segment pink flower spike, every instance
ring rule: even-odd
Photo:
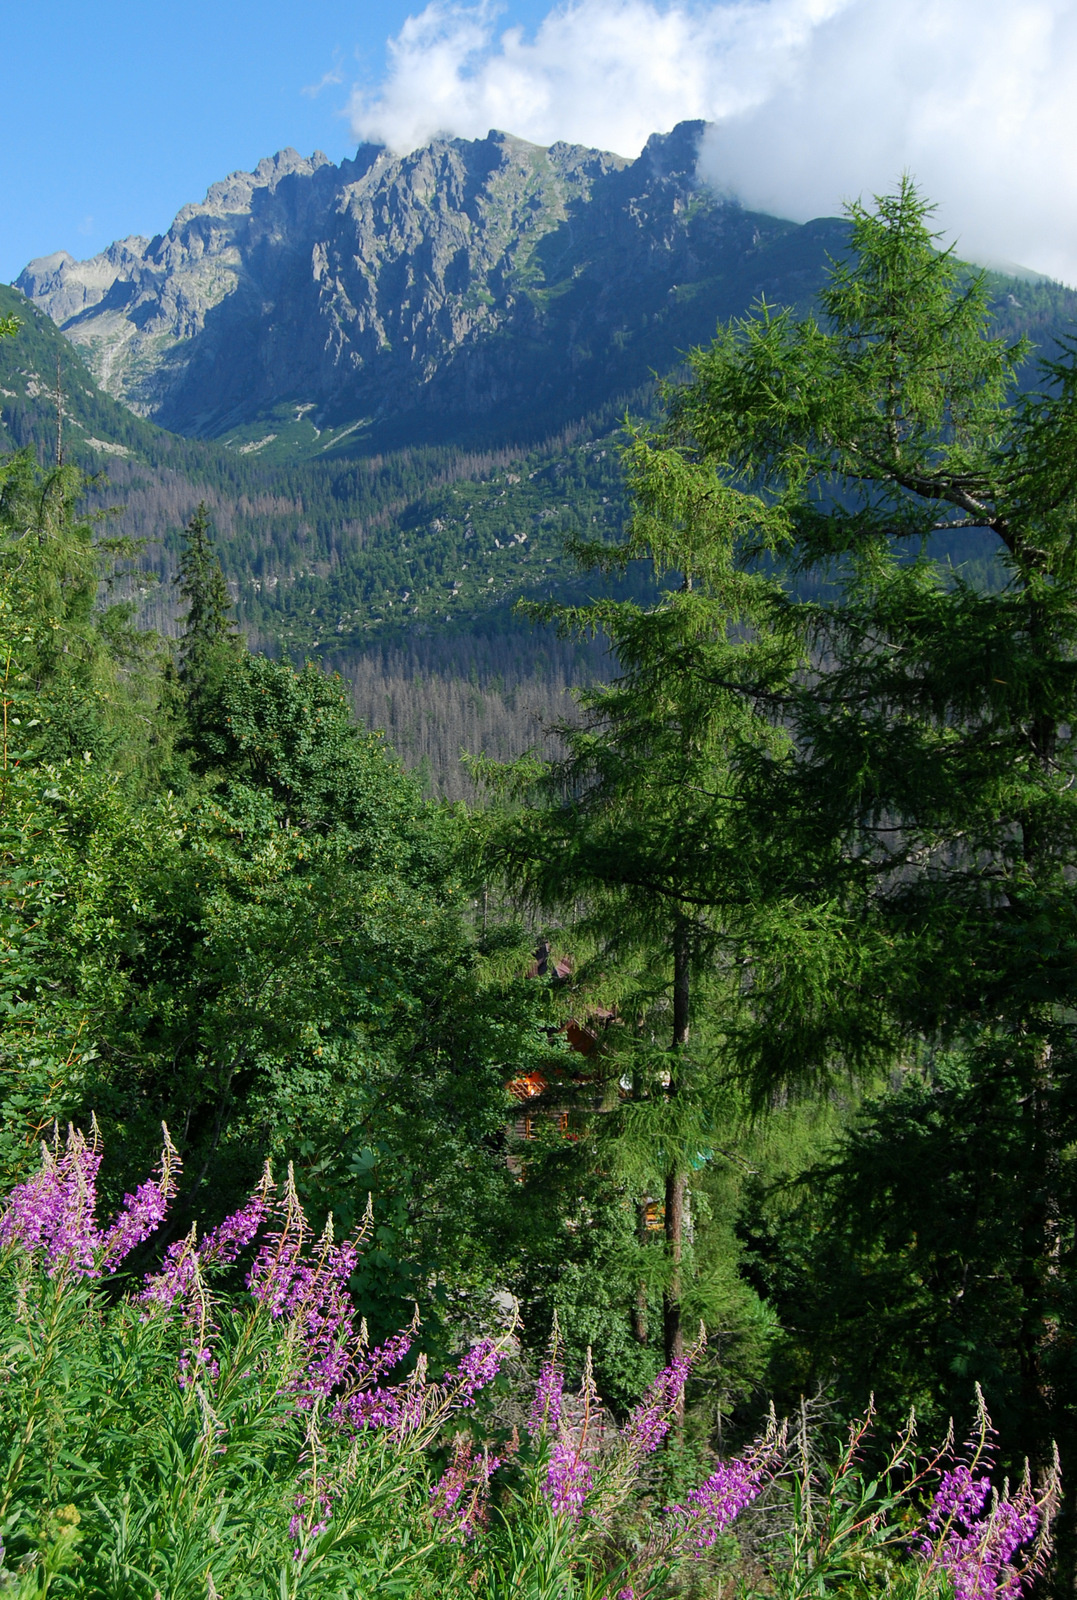
[[[447,1382],[460,1385],[454,1396],[455,1405],[460,1409],[473,1405],[475,1394],[492,1381],[497,1374],[503,1357],[503,1351],[489,1338],[479,1341],[461,1360],[455,1374]]]
[[[571,1440],[562,1438],[554,1446],[543,1484],[543,1490],[553,1511],[558,1514],[565,1514],[578,1521],[592,1484],[592,1469],[589,1461],[578,1456]]]
[[[556,1429],[562,1415],[564,1376],[552,1362],[546,1362],[541,1369],[527,1423],[528,1431],[533,1439]]]
[[[456,1442],[452,1461],[429,1495],[431,1512],[435,1519],[445,1525],[453,1541],[465,1541],[473,1538],[477,1527],[483,1523],[488,1482],[500,1463],[500,1458],[490,1456],[485,1449],[481,1457],[474,1455],[467,1435],[459,1435]]]
[[[931,1537],[924,1538],[919,1549],[929,1568],[944,1572],[951,1582],[955,1600],[1018,1600],[1034,1569],[1020,1571],[1012,1563],[1021,1546],[1033,1544],[1040,1527],[1040,1510],[1026,1481],[1013,1496],[987,1503],[991,1485],[987,1476],[974,1477],[967,1463],[960,1463],[942,1476],[926,1521]]]
[[[689,1493],[686,1504],[667,1507],[666,1514],[671,1520],[671,1548],[701,1556],[714,1545],[720,1535],[759,1494],[779,1458],[784,1435],[768,1435],[743,1456],[721,1463],[705,1482]]]
[[[0,1248],[18,1243],[31,1255],[43,1250],[50,1277],[63,1268],[81,1277],[97,1275],[95,1257],[100,1241],[94,1217],[96,1201],[96,1181],[101,1162],[94,1124],[94,1146],[88,1146],[83,1136],[70,1128],[63,1155],[42,1146],[42,1170],[10,1192],[0,1219]]]
[[[193,1224],[187,1238],[175,1242],[167,1249],[162,1270],[154,1274],[147,1274],[144,1279],[144,1289],[138,1300],[146,1304],[156,1304],[168,1310],[178,1298],[182,1301],[188,1316],[192,1315],[197,1305],[198,1265],[198,1253],[196,1245],[197,1225]]]
[[[242,1208],[226,1218],[207,1234],[199,1251],[201,1265],[231,1265],[237,1258],[241,1250],[250,1244],[269,1212],[273,1181],[268,1161],[259,1186]]]
[[[166,1124],[162,1124],[163,1146],[158,1178],[142,1184],[135,1193],[126,1195],[122,1211],[102,1241],[99,1268],[102,1275],[111,1272],[134,1249],[158,1228],[166,1213],[169,1202],[176,1192],[176,1175],[181,1167],[181,1161],[170,1138]]]
[[[686,1382],[691,1364],[689,1356],[678,1359],[660,1373],[626,1423],[622,1437],[629,1451],[639,1456],[654,1452],[668,1432],[672,1415]]]

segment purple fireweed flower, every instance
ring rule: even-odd
[[[104,1239],[99,1269],[104,1273],[112,1272],[126,1256],[154,1232],[164,1219],[172,1193],[162,1184],[151,1181],[141,1185],[136,1192],[125,1196],[123,1210]]]
[[[227,1217],[208,1233],[200,1245],[196,1244],[196,1229],[185,1239],[168,1246],[161,1271],[146,1275],[141,1301],[169,1308],[177,1299],[183,1303],[188,1316],[197,1315],[199,1301],[198,1286],[201,1269],[207,1266],[225,1266],[233,1264],[242,1249],[251,1242],[268,1213],[272,1179],[267,1162],[259,1187],[242,1208]]]
[[[485,1449],[480,1457],[474,1454],[466,1435],[460,1435],[456,1441],[452,1462],[429,1494],[432,1517],[444,1524],[454,1542],[470,1540],[484,1520],[485,1502],[489,1479],[501,1463],[499,1457],[491,1457]]]
[[[353,1363],[353,1381],[357,1386],[369,1382],[400,1363],[409,1354],[413,1341],[411,1330],[403,1330],[392,1336],[380,1346],[363,1352]]]
[[[243,1248],[250,1244],[269,1214],[272,1179],[267,1162],[261,1182],[244,1206],[226,1218],[207,1234],[199,1250],[200,1263],[204,1266],[215,1265],[225,1266],[234,1263]]]
[[[400,1422],[405,1410],[404,1397],[408,1384],[387,1388],[367,1386],[406,1357],[412,1346],[412,1335],[409,1330],[395,1334],[381,1346],[363,1352],[353,1360],[347,1375],[352,1392],[339,1398],[331,1414],[332,1420],[339,1425],[349,1425],[358,1429],[370,1427],[393,1427]]]
[[[52,1152],[43,1144],[41,1170],[9,1193],[0,1221],[0,1247],[19,1243],[30,1254],[42,1251],[51,1276],[64,1265],[78,1276],[94,1275],[98,1237],[95,1222],[96,1180],[102,1157],[96,1146],[88,1147],[82,1135],[70,1129],[63,1155]]]
[[[689,1493],[686,1505],[677,1504],[667,1508],[666,1514],[674,1520],[677,1543],[699,1556],[713,1546],[718,1537],[759,1493],[769,1470],[770,1453],[756,1449],[750,1455],[721,1464],[705,1482]]]
[[[0,1246],[20,1243],[31,1255],[41,1249],[50,1275],[63,1268],[83,1277],[110,1272],[158,1227],[175,1192],[175,1175],[181,1163],[163,1124],[164,1147],[158,1175],[125,1197],[123,1208],[111,1227],[103,1234],[95,1223],[96,1183],[102,1157],[96,1142],[90,1147],[82,1135],[71,1129],[62,1156],[44,1149],[41,1171],[11,1191],[0,1219]]]
[[[303,1372],[292,1380],[291,1388],[308,1396],[327,1396],[350,1377],[354,1360],[355,1312],[346,1287],[359,1259],[354,1241],[334,1245],[331,1217],[313,1252],[309,1251],[310,1232],[296,1192],[292,1167],[279,1215],[279,1225],[260,1248],[246,1282],[255,1298],[275,1318],[287,1319],[296,1327],[305,1360]]]
[[[119,1263],[158,1228],[176,1191],[176,1176],[181,1164],[166,1127],[162,1123],[163,1147],[158,1177],[141,1184],[135,1193],[126,1195],[121,1212],[102,1239],[99,1271],[106,1273],[113,1271]]]
[[[330,1418],[339,1426],[349,1426],[357,1430],[369,1428],[388,1428],[399,1438],[419,1427],[427,1413],[429,1403],[436,1398],[436,1391],[431,1390],[426,1381],[426,1358],[420,1355],[414,1372],[406,1382],[390,1387],[359,1388],[338,1399]],[[385,1370],[401,1360],[411,1346],[410,1332],[397,1335],[379,1350],[372,1351],[364,1358],[370,1365],[360,1380],[361,1384],[369,1381],[372,1373]]]
[[[943,1524],[953,1521],[968,1525],[980,1515],[992,1489],[988,1476],[974,1477],[971,1467],[961,1462],[956,1467],[941,1476],[926,1522],[931,1532],[938,1533]]]
[[[439,1385],[427,1383],[425,1357],[421,1354],[412,1375],[406,1382],[389,1387],[364,1385],[406,1356],[412,1341],[412,1330],[397,1335],[379,1350],[362,1354],[352,1369],[353,1385],[351,1392],[338,1398],[330,1417],[338,1425],[355,1429],[386,1428],[400,1439],[434,1418],[472,1407],[476,1393],[496,1375],[504,1353],[490,1340],[483,1340],[464,1355],[455,1371],[450,1371]]]
[[[219,1374],[219,1365],[213,1356],[213,1351],[207,1347],[192,1352],[185,1350],[181,1351],[178,1366],[177,1382],[181,1389],[185,1389],[198,1379],[200,1373],[215,1379]]]
[[[307,1542],[301,1547],[296,1547],[293,1551],[293,1560],[298,1563],[304,1562],[309,1555],[311,1545],[316,1538],[328,1528],[328,1518],[312,1526],[307,1535]]]
[[[144,1287],[139,1299],[142,1303],[159,1305],[167,1309],[178,1300],[182,1303],[189,1317],[194,1313],[198,1300],[199,1264],[200,1254],[196,1245],[196,1224],[186,1238],[175,1242],[167,1248],[162,1269],[156,1273],[147,1274],[144,1278]]]
[[[543,1490],[553,1511],[558,1514],[566,1514],[575,1520],[579,1518],[587,1495],[592,1485],[592,1470],[590,1462],[578,1455],[577,1448],[570,1439],[562,1438],[554,1445],[543,1483]]]
[[[547,1362],[541,1368],[527,1424],[529,1434],[533,1439],[557,1428],[561,1418],[563,1399],[564,1375],[553,1362]]]
[[[304,1259],[304,1249],[310,1237],[310,1231],[295,1185],[293,1167],[289,1164],[287,1182],[283,1198],[279,1205],[279,1226],[263,1243],[247,1278],[248,1286],[259,1304],[267,1306],[274,1317],[284,1316],[290,1301],[294,1305],[308,1287],[312,1269]]]
[[[461,1360],[455,1374],[447,1377],[447,1385],[454,1388],[453,1400],[456,1408],[462,1409],[473,1406],[475,1394],[493,1380],[499,1369],[504,1353],[493,1341],[487,1338],[479,1341]]]
[[[308,1505],[308,1496],[304,1494],[297,1495],[294,1503],[296,1510],[289,1524],[289,1536],[293,1539],[303,1539],[302,1544],[293,1549],[293,1560],[299,1564],[308,1558],[311,1545],[327,1529],[332,1513],[332,1498],[323,1490],[318,1493],[316,1497],[322,1520],[305,1530],[305,1520],[302,1509]]]
[[[1014,1497],[995,1500],[984,1516],[991,1483],[985,1476],[974,1477],[971,1469],[964,1462],[943,1475],[925,1522],[931,1536],[924,1539],[919,1551],[930,1567],[948,1575],[956,1600],[1019,1600],[1026,1575],[1013,1567],[1013,1558],[1022,1545],[1033,1543],[1040,1526],[1040,1513],[1029,1487],[1023,1484]]]
[[[353,1394],[338,1400],[331,1414],[331,1420],[338,1425],[349,1425],[358,1430],[369,1428],[396,1428],[403,1416],[406,1385],[386,1389],[378,1387]]]
[[[669,1430],[671,1417],[683,1390],[691,1365],[689,1357],[680,1357],[660,1373],[640,1403],[632,1412],[621,1435],[629,1451],[640,1456],[654,1452]]]

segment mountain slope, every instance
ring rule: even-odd
[[[0,448],[33,448],[43,460],[55,459],[58,441],[57,387],[63,415],[59,436],[66,454],[90,471],[121,459],[138,459],[163,464],[169,457],[174,463],[200,453],[185,440],[168,434],[139,417],[101,388],[81,352],[64,337],[50,317],[12,288],[0,285],[0,317],[15,315],[21,324],[16,339],[0,341]]]
[[[616,399],[763,292],[777,300],[805,302],[822,279],[828,249],[841,248],[842,222],[796,225],[750,214],[700,188],[693,175],[701,123],[688,123],[652,140],[636,162],[575,146],[539,147],[497,132],[479,141],[440,140],[402,160],[369,145],[340,165],[287,151],[211,188],[203,204],[184,207],[166,236],[125,239],[86,263],[62,254],[30,263],[17,285],[81,346],[104,388],[141,414],[183,434],[213,437],[258,425],[239,441],[252,448],[279,440],[305,452],[339,446],[341,428],[349,429],[349,447],[436,441],[476,445],[530,441]]]
[[[0,314],[14,310],[25,322],[17,340],[0,343],[0,444],[28,445],[51,461],[57,444],[56,367],[60,367],[66,455],[109,476],[94,490],[98,504],[123,504],[118,529],[151,541],[144,562],[168,580],[182,525],[202,498],[208,503],[239,617],[258,648],[324,658],[354,680],[357,708],[415,760],[427,760],[449,794],[467,792],[457,759],[460,744],[509,755],[534,738],[533,711],[565,706],[564,691],[605,669],[597,652],[534,632],[511,615],[515,598],[590,593],[563,557],[564,534],[615,534],[627,511],[617,448],[621,419],[654,411],[654,374],[675,372],[687,347],[708,341],[718,320],[744,314],[757,297],[807,310],[847,232],[840,219],[799,225],[746,213],[696,186],[692,171],[700,124],[686,124],[650,142],[637,162],[563,145],[545,151],[500,134],[478,141],[439,141],[401,162],[368,147],[340,166],[288,152],[215,186],[159,240],[126,239],[84,264],[62,255],[32,263],[19,281],[37,300],[0,288]],[[1077,294],[1050,283],[991,277],[997,332],[1011,339],[1026,332],[1049,354],[1077,316]],[[171,632],[175,625],[175,591],[166,580],[146,605],[143,620]],[[647,572],[628,574],[627,591],[649,594]]]

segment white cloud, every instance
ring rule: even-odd
[[[580,0],[552,9],[530,40],[519,27],[497,33],[493,6],[434,2],[408,21],[390,45],[389,76],[374,97],[356,90],[351,107],[356,135],[382,141],[400,152],[416,148],[440,131],[477,138],[495,127],[546,145],[560,138],[636,155],[649,135],[685,119],[730,116],[757,103],[789,76],[816,23],[837,10],[846,0],[740,0],[694,10],[642,0]]]
[[[344,81],[343,73],[338,66],[326,72],[318,82],[304,86],[300,89],[300,93],[309,98],[316,98],[328,87],[339,85]]]
[[[712,181],[727,184],[755,206],[802,219],[838,208],[841,199],[890,190],[904,168],[939,205],[938,223],[958,237],[959,247],[977,259],[1014,259],[1077,283],[1077,3],[1073,0],[857,0],[813,29],[785,93],[709,130],[701,153],[700,172]]]
[[[752,206],[799,218],[838,211],[843,198],[890,189],[906,167],[940,205],[939,220],[971,255],[1014,259],[1077,283],[1077,0],[736,0],[691,6],[647,0],[573,0],[552,9],[531,38],[517,27],[498,32],[494,7],[434,0],[391,40],[389,74],[376,94],[353,93],[351,112],[355,134],[406,152],[440,132],[480,138],[493,126],[545,144],[561,138],[635,155],[649,134],[691,117],[715,122],[701,152],[701,174]]]

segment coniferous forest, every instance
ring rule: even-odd
[[[502,1600],[655,1600],[667,1596],[959,1598],[1072,1594],[1077,1580],[1074,1209],[1077,1112],[1077,346],[1045,358],[998,323],[989,282],[937,247],[926,202],[908,182],[872,207],[849,208],[850,241],[809,312],[758,305],[695,351],[622,438],[623,502],[597,495],[614,463],[563,440],[560,538],[580,578],[557,597],[534,585],[522,604],[563,704],[509,761],[474,748],[465,798],[431,798],[419,730],[408,761],[357,717],[346,677],[240,627],[209,494],[176,525],[168,633],[149,630],[140,583],[154,557],[109,513],[108,486],[28,441],[0,461],[1,827],[4,872],[0,1135],[0,1594],[92,1597],[489,1596]],[[382,667],[400,678],[398,727],[419,729],[438,642],[386,632]],[[489,500],[555,470],[486,462]],[[526,677],[494,634],[486,649],[506,706]],[[488,545],[483,502],[468,490],[467,536]],[[456,478],[445,475],[439,532],[450,526]],[[4,322],[9,354],[29,330]]]

